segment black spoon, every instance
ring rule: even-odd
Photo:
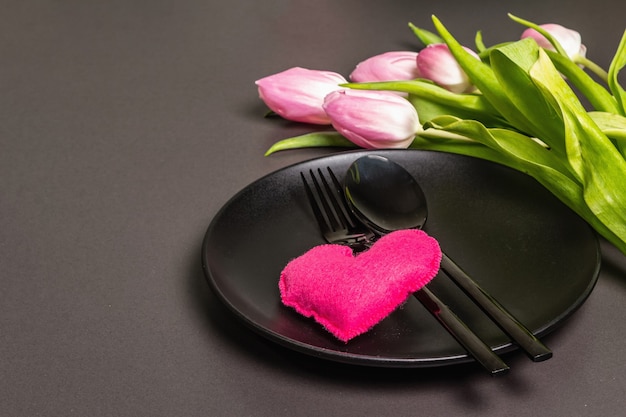
[[[403,167],[388,159],[377,155],[369,155],[352,162],[345,179],[345,192],[348,202],[355,213],[362,221],[379,234],[389,233],[395,230],[415,228],[420,229],[425,224],[428,212],[425,195],[416,180]],[[523,349],[534,362],[546,360],[552,357],[552,352],[529,330],[492,297],[487,293],[444,253],[441,262],[441,268],[519,347]]]

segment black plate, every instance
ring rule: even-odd
[[[351,162],[369,152],[384,156],[402,165],[413,174],[423,187],[429,205],[429,217],[424,230],[439,240],[444,251],[537,335],[541,336],[552,330],[578,308],[590,293],[597,280],[601,260],[598,241],[594,232],[586,223],[530,177],[505,167],[482,160],[444,153],[407,150],[345,152],[291,166],[257,180],[233,197],[216,215],[207,231],[202,250],[203,267],[209,283],[216,294],[239,318],[266,337],[290,348],[319,357],[354,364],[395,367],[427,367],[467,362],[473,360],[413,297],[370,331],[344,345],[315,322],[282,305],[277,286],[280,272],[289,260],[300,255],[312,247],[323,243],[299,176],[300,171],[329,165],[341,179]],[[517,348],[445,275],[440,274],[429,285],[463,320],[497,352],[503,353]]]

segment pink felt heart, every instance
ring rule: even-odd
[[[426,285],[438,272],[442,254],[437,241],[421,230],[399,230],[382,237],[369,250],[354,256],[351,249],[347,246],[327,244],[316,247],[288,263],[281,274],[279,284],[282,302],[304,316],[313,318],[339,339],[345,342],[367,331],[388,315],[407,299],[409,295]]]

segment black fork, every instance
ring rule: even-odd
[[[366,249],[375,240],[375,235],[371,230],[356,219],[347,205],[339,182],[331,169],[327,167],[330,183],[320,168],[316,171],[310,170],[309,174],[312,185],[311,186],[302,172],[301,176],[312,208],[323,236],[327,242],[347,245],[358,251]]]
[[[331,180],[326,179],[324,172],[321,168],[308,171],[309,181],[304,173],[300,173],[313,211],[323,236],[328,243],[341,244],[349,246],[356,252],[366,250],[374,242],[375,234],[356,218],[348,206],[340,183],[329,166],[325,168]],[[496,354],[451,311],[449,307],[427,288],[423,288],[413,294],[456,340],[492,375],[499,375],[506,374],[510,368]]]

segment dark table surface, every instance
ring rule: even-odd
[[[361,59],[381,52],[417,47],[407,22],[430,28],[430,14],[436,14],[464,43],[472,43],[475,31],[481,29],[488,45],[518,37],[522,28],[507,19],[507,11],[539,23],[557,22],[581,31],[590,58],[607,67],[624,29],[626,6],[622,0],[571,1],[531,0],[512,3],[497,1],[346,0],[197,1],[192,0],[34,1],[4,1],[0,19],[0,392],[3,416],[312,416],[317,415],[376,416],[432,415],[439,416],[622,416],[626,389],[626,258],[610,245],[602,242],[603,264],[597,287],[580,310],[546,340],[556,354],[552,360],[535,365],[519,352],[506,356],[513,370],[507,377],[489,378],[474,364],[434,369],[375,369],[323,362],[278,346],[249,331],[214,297],[203,276],[200,259],[201,240],[212,218],[231,196],[257,178],[287,165],[334,152],[326,149],[293,151],[264,157],[263,152],[276,140],[308,131],[307,127],[265,118],[253,81],[293,66],[333,70],[347,75]]]

